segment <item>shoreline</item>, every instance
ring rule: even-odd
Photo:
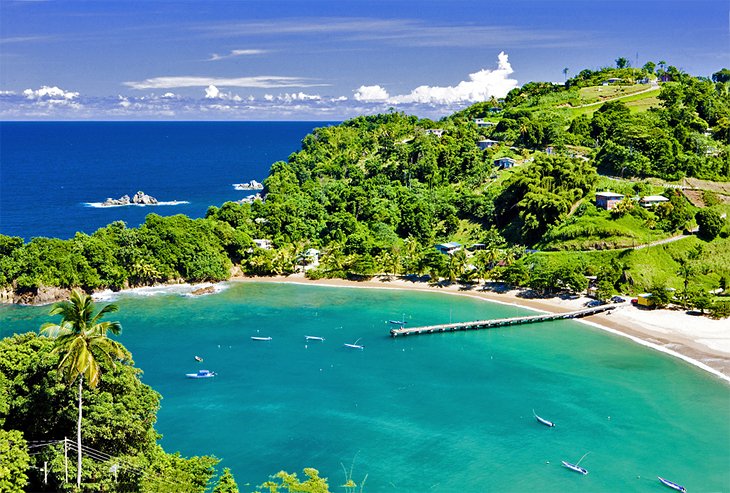
[[[705,317],[692,316],[680,311],[670,310],[643,310],[626,302],[607,314],[594,315],[587,319],[576,319],[576,321],[617,336],[624,337],[638,344],[680,359],[713,375],[730,384],[730,327],[726,327],[727,321],[709,319]],[[457,284],[446,286],[431,286],[426,283],[393,278],[389,280],[378,278],[362,281],[353,281],[341,279],[327,279],[313,280],[305,278],[301,273],[288,276],[256,277],[246,276],[233,276],[229,282],[262,282],[370,289],[387,289],[432,292],[469,297],[546,313],[563,313],[584,308],[583,303],[590,299],[585,297],[575,299],[545,298],[536,299],[517,296],[523,291],[516,290],[500,293],[478,289],[463,289]],[[688,333],[687,327],[693,327],[693,333]]]

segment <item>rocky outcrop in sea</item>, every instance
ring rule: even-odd
[[[136,205],[154,205],[158,204],[158,200],[152,196],[148,195],[141,191],[139,191],[131,198],[126,194],[118,199],[108,198],[100,205],[103,206],[111,206]]]
[[[233,184],[233,187],[237,190],[264,190],[264,185],[256,180],[252,180],[247,183]]]

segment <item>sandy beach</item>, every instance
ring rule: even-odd
[[[701,316],[690,315],[680,310],[648,310],[631,305],[628,301],[607,314],[596,315],[580,320],[580,322],[617,335],[628,338],[637,343],[679,358],[708,372],[730,383],[730,320],[714,320]],[[589,298],[563,299],[559,298],[539,299],[525,297],[525,292],[515,290],[504,292],[486,291],[477,286],[468,290],[457,284],[446,286],[432,286],[424,282],[415,282],[402,279],[378,277],[365,281],[352,281],[337,279],[310,280],[299,274],[288,276],[262,277],[236,276],[232,280],[236,282],[274,282],[311,284],[331,286],[388,289],[402,289],[435,292],[453,295],[474,297],[496,302],[515,305],[543,312],[560,313],[581,309]]]

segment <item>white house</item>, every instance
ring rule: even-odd
[[[624,199],[624,195],[608,191],[602,192],[597,192],[595,201],[597,207],[600,207],[606,210],[614,209],[619,202]]]
[[[480,118],[476,118],[478,119],[474,119],[474,123],[478,126],[476,127],[485,128],[491,127],[496,125],[496,123]]]
[[[426,129],[425,132],[428,135],[435,135],[436,137],[440,137],[443,135],[444,131],[443,129]]]
[[[663,196],[659,195],[653,195],[651,196],[647,196],[640,198],[639,202],[643,207],[648,208],[654,207],[658,204],[662,203],[669,202],[669,199]]]
[[[481,149],[483,150],[494,146],[498,144],[499,142],[494,140],[488,139],[482,139],[477,142],[477,146]]]
[[[272,248],[272,244],[271,240],[267,239],[253,239],[254,244],[259,248],[263,249],[268,250]]]
[[[449,242],[442,244],[436,244],[435,247],[441,254],[451,255],[456,252],[460,250],[462,245],[456,242]]]
[[[514,159],[507,157],[501,157],[503,158],[496,159],[494,162],[494,166],[495,166],[502,169],[508,169],[513,167],[516,165],[516,161]]]

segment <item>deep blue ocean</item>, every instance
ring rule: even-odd
[[[36,236],[70,238],[78,231],[89,233],[116,220],[125,221],[129,227],[139,226],[149,212],[164,215],[184,214],[193,217],[203,217],[209,206],[240,199],[251,193],[234,190],[232,184],[254,180],[263,181],[273,163],[300,149],[301,140],[315,128],[330,124],[325,122],[0,122],[0,233],[29,239]],[[184,201],[190,203],[165,206],[95,208],[84,205],[126,195],[133,196],[139,190],[162,201]]]

